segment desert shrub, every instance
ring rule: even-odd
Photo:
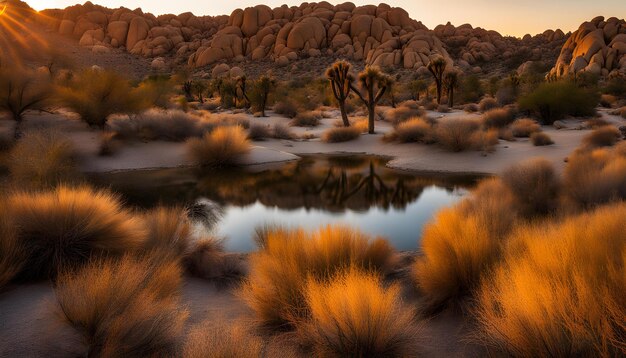
[[[293,132],[288,126],[281,123],[277,123],[273,125],[272,134],[273,138],[277,139],[290,140],[295,138],[295,134]]]
[[[585,121],[583,125],[584,128],[593,129],[598,129],[598,128],[610,125],[610,122],[602,118],[593,118]]]
[[[296,116],[290,123],[291,126],[302,127],[317,127],[320,123],[321,115],[319,112],[315,112],[309,111],[311,112],[306,112],[297,114]]]
[[[415,142],[431,142],[433,134],[433,128],[431,124],[425,120],[421,118],[414,118],[407,121],[401,123],[395,128],[394,133],[394,138],[402,143]]]
[[[518,119],[513,122],[510,127],[512,132],[513,136],[519,138],[530,137],[534,133],[541,131],[541,127],[536,121],[526,118]]]
[[[380,272],[386,272],[391,264],[392,250],[388,244],[376,241],[372,242],[369,237],[357,231],[343,227],[329,227],[312,232],[306,232],[301,229],[271,231],[266,233],[265,246],[250,256],[250,274],[242,289],[242,294],[247,303],[255,312],[258,320],[264,324],[277,327],[290,327],[308,315],[308,307],[306,301],[306,279],[324,280],[349,267],[353,267]]]
[[[182,352],[182,357],[187,358],[195,358],[216,357],[241,358],[262,357],[264,345],[262,339],[252,334],[241,324],[235,324],[228,322],[204,322],[193,327],[188,334]]]
[[[514,200],[509,190],[498,179],[490,179],[481,183],[472,196],[453,208],[444,209],[437,214],[434,220],[425,226],[421,242],[422,257],[418,258],[414,267],[415,280],[419,289],[424,295],[424,310],[429,313],[436,312],[448,306],[458,306],[474,294],[480,283],[500,260],[506,237],[513,226],[516,219],[512,204]]]
[[[180,259],[189,252],[191,244],[192,224],[188,217],[186,209],[178,207],[158,207],[142,215],[142,219],[147,231],[147,235],[143,249],[155,255],[159,254],[176,259]]]
[[[609,147],[615,145],[622,137],[621,133],[618,129],[613,126],[605,126],[595,130],[583,138],[583,145],[590,149],[590,148]]]
[[[465,111],[469,113],[474,113],[479,111],[479,107],[478,105],[474,103],[471,103],[464,106],[464,111]]]
[[[591,91],[580,87],[573,83],[562,81],[541,84],[536,90],[519,99],[519,105],[521,109],[530,111],[538,115],[544,124],[551,124],[568,116],[589,116],[595,114],[595,108],[598,102],[598,97],[597,93]]]
[[[17,186],[32,189],[39,189],[53,187],[61,183],[73,181],[77,173],[74,161],[74,147],[71,141],[54,131],[39,131],[27,133],[12,149],[7,160],[7,164],[12,180]]]
[[[24,278],[37,278],[54,277],[60,270],[73,269],[82,265],[89,261],[91,257],[106,255],[119,255],[141,248],[145,240],[145,231],[141,221],[134,217],[131,212],[123,208],[118,198],[105,191],[96,191],[86,187],[72,188],[61,186],[52,191],[36,193],[24,192],[13,192],[7,196],[5,204],[16,228],[18,237],[28,255],[27,261],[20,276]]]
[[[538,132],[531,134],[530,138],[531,142],[534,146],[546,146],[554,144],[554,142],[549,135],[543,132]]]
[[[114,131],[120,139],[132,139],[148,141],[155,140],[163,140],[167,141],[180,142],[192,137],[199,137],[202,133],[199,125],[201,118],[179,110],[171,110],[167,111],[151,109],[133,117],[121,116],[111,118],[109,125],[112,131]]]
[[[2,207],[0,210],[0,289],[13,280],[13,278],[19,274],[26,262],[27,254],[23,242],[20,241],[16,231],[15,225],[11,215],[7,212],[6,203],[0,198],[0,204]]]
[[[117,153],[121,147],[121,143],[119,141],[117,137],[117,133],[111,131],[107,131],[100,134],[100,139],[99,150],[98,154],[101,156],[111,156]]]
[[[131,258],[127,256],[119,260],[96,260],[77,273],[64,273],[60,275],[55,288],[62,319],[76,330],[81,336],[86,347],[86,356],[174,356],[177,348],[177,343],[182,333],[188,313],[179,307],[178,294],[181,278],[181,268],[174,262],[161,262],[157,265],[148,259]]]
[[[561,185],[560,179],[553,166],[547,159],[533,159],[516,165],[506,170],[501,177],[503,182],[512,193],[516,207],[523,215],[530,217],[544,215],[552,213],[557,209]]]
[[[57,89],[60,104],[78,114],[83,121],[92,126],[104,127],[109,116],[113,114],[121,114],[138,113],[147,107],[138,90],[132,87],[128,81],[113,72],[98,70],[85,70],[74,77],[68,84]]]
[[[310,320],[298,326],[299,335],[306,341],[311,343],[317,356],[353,356],[364,357],[405,356],[411,354],[412,343],[415,339],[415,329],[412,330],[414,311],[402,304],[401,288],[397,283],[385,288],[377,274],[361,272],[356,269],[350,269],[337,275],[330,280],[309,280],[306,285],[305,294],[310,311]]]
[[[478,120],[463,118],[451,119],[440,120],[435,129],[435,136],[438,143],[439,143],[447,149],[455,152],[459,152],[473,148],[474,144],[472,140],[474,133],[480,130],[480,123]]]
[[[599,105],[605,108],[612,108],[612,107],[617,101],[617,97],[613,95],[607,94],[601,94],[599,100]]]
[[[30,110],[40,110],[45,108],[49,105],[51,94],[49,76],[22,69],[18,66],[5,66],[0,69],[0,114],[5,113],[11,114],[11,119],[16,120],[15,135],[16,138],[20,136],[20,124],[25,113]]]
[[[578,207],[587,208],[591,208],[595,206],[613,201],[623,200],[626,196],[626,157],[625,153],[619,151],[620,147],[616,147],[611,153],[608,149],[598,149],[591,151],[580,151],[573,154],[569,159],[564,175],[564,182],[568,199]]]
[[[192,138],[187,141],[187,148],[190,158],[196,163],[205,167],[216,167],[237,165],[243,156],[250,152],[250,144],[245,133],[243,128],[239,126],[228,126],[226,127],[219,127],[210,133],[205,133],[202,138]]]
[[[400,123],[415,117],[423,116],[425,112],[409,102],[405,102],[401,104],[396,108],[393,108],[386,111],[383,116],[384,120],[396,125],[400,124]]]
[[[620,111],[621,117],[625,119],[626,119],[626,107],[622,107],[622,109]]]
[[[471,144],[471,148],[476,150],[480,150],[486,153],[490,153],[495,151],[495,147],[499,142],[500,132],[496,129],[489,129],[487,130],[479,130],[472,133],[470,139]]]
[[[322,136],[322,140],[325,142],[330,143],[347,142],[359,138],[362,132],[362,129],[356,126],[352,126],[350,127],[343,127],[331,128],[325,131]]]
[[[170,107],[170,98],[174,91],[174,87],[172,82],[168,76],[160,76],[151,76],[139,84],[138,89],[138,93],[147,106],[156,107],[166,109]]]
[[[514,117],[508,109],[502,108],[495,109],[489,110],[485,112],[482,118],[482,121],[485,127],[490,128],[504,128],[510,124],[514,121]]]
[[[212,237],[205,237],[207,238],[197,239],[190,247],[184,258],[185,267],[194,276],[226,284],[237,281],[245,275],[245,270],[238,255],[236,254],[226,254],[224,251],[223,240]]]
[[[437,112],[442,113],[446,113],[450,112],[450,109],[448,105],[442,104],[437,107]]]
[[[491,97],[485,97],[479,102],[478,107],[481,112],[486,112],[488,111],[499,107],[499,103],[498,102],[495,98]]]
[[[251,124],[249,130],[248,135],[248,139],[255,141],[261,141],[272,137],[272,133],[270,128],[269,125],[264,124],[254,123],[255,124]]]
[[[503,263],[483,284],[478,297],[478,317],[482,327],[480,337],[493,346],[513,356],[620,356],[626,354],[626,348],[623,343],[626,332],[624,321],[626,314],[626,302],[623,295],[625,273],[624,257],[626,250],[623,234],[626,228],[623,218],[626,213],[626,206],[621,204],[600,209],[596,212],[570,218],[561,223],[520,229],[514,236]]]
[[[280,102],[277,102],[273,107],[274,112],[278,114],[282,115],[288,118],[295,118],[298,113],[298,109],[294,103],[289,101],[284,101]]]

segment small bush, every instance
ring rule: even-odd
[[[231,282],[237,281],[246,274],[238,256],[225,254],[223,244],[223,240],[208,237],[194,241],[185,257],[185,265],[188,271],[194,276],[227,284]]]
[[[474,113],[479,111],[479,107],[478,104],[472,103],[471,103],[464,106],[464,111],[468,112],[469,113]]]
[[[561,81],[541,84],[536,90],[520,99],[519,102],[520,109],[534,112],[539,116],[544,124],[550,125],[556,121],[564,118],[567,116],[590,116],[594,114],[599,98],[598,94],[589,90],[581,88],[573,83]]]
[[[514,137],[525,138],[530,137],[534,133],[541,131],[541,126],[535,121],[531,119],[525,118],[523,119],[519,119],[514,121],[511,125],[511,130]]]
[[[99,156],[111,156],[115,154],[120,150],[121,144],[117,138],[117,134],[114,132],[107,131],[100,134],[100,139]]]
[[[437,107],[437,112],[442,113],[446,113],[450,112],[450,109],[448,105],[442,104]]]
[[[485,112],[482,118],[482,121],[485,127],[490,128],[504,128],[510,124],[514,121],[514,117],[508,109],[502,108],[492,109]]]
[[[488,111],[499,107],[499,103],[498,102],[495,98],[491,97],[485,97],[479,102],[478,107],[481,112],[486,112]]]
[[[15,223],[10,215],[7,211],[5,202],[0,201],[1,208],[0,211],[0,289],[10,282],[22,271],[23,267],[26,263],[27,254],[25,250],[24,243],[20,241],[16,231]]]
[[[190,251],[191,242],[192,224],[188,218],[187,211],[179,207],[158,207],[143,215],[143,222],[147,230],[147,237],[144,246],[145,250],[155,255],[157,254],[176,259],[181,259]]]
[[[385,272],[390,268],[393,250],[384,240],[374,241],[357,231],[342,227],[327,227],[311,233],[300,230],[280,230],[265,232],[264,246],[261,250],[251,255],[250,260],[251,271],[248,280],[244,283],[242,294],[247,303],[255,312],[258,318],[263,324],[278,327],[291,327],[307,315],[309,310],[306,300],[306,279],[320,280],[327,279],[349,267],[353,267],[380,272]]]
[[[36,131],[38,132],[27,133],[11,150],[7,161],[7,165],[13,181],[18,187],[24,187],[28,189],[40,189],[49,188],[67,182],[73,181],[76,176],[76,170],[74,162],[74,145],[67,139],[55,132]]]
[[[394,125],[397,125],[403,122],[412,118],[417,117],[424,115],[424,111],[415,106],[411,105],[408,101],[395,108],[390,109],[384,113],[384,120],[388,121]]]
[[[407,121],[401,123],[395,128],[394,132],[394,136],[398,141],[402,143],[415,142],[431,142],[433,134],[433,128],[431,124],[425,120],[421,118],[414,118]]]
[[[248,135],[248,139],[255,141],[261,141],[272,137],[272,133],[269,126],[264,124],[254,123],[255,124],[251,124],[249,130]]]
[[[538,132],[531,134],[530,138],[531,142],[534,146],[546,146],[554,144],[554,142],[549,135],[543,132]]]
[[[205,133],[202,138],[193,138],[187,141],[187,149],[192,160],[198,164],[205,167],[212,167],[231,166],[239,164],[241,158],[251,151],[250,144],[245,133],[243,128],[238,126],[229,126],[225,127],[219,127],[210,133]]]
[[[119,117],[110,119],[110,128],[122,139],[131,139],[148,141],[157,140],[180,142],[192,137],[199,137],[202,133],[201,129],[199,125],[201,118],[179,110],[172,110],[166,111],[153,109],[142,113],[135,117]]]
[[[472,149],[480,150],[486,153],[490,153],[495,151],[495,147],[499,142],[500,132],[496,129],[492,129],[488,130],[478,130],[471,134],[470,141],[472,145]]]
[[[329,143],[334,143],[351,141],[359,138],[362,132],[362,129],[356,126],[352,126],[350,127],[343,127],[331,128],[324,132],[322,136],[322,141]]]
[[[81,334],[84,343],[87,347],[86,354],[90,356],[175,356],[177,344],[183,330],[188,313],[179,307],[178,298],[181,276],[180,266],[172,262],[161,262],[156,265],[148,259],[139,259],[126,257],[120,260],[96,260],[77,273],[63,273],[59,278],[55,289],[61,313],[64,320]]]
[[[292,130],[287,126],[281,123],[276,123],[273,127],[272,134],[273,132],[273,138],[278,139],[287,140],[291,140],[295,138],[296,137]]]
[[[225,357],[232,358],[241,358],[262,357],[264,345],[262,339],[252,334],[244,327],[240,324],[233,324],[229,322],[205,322],[194,327],[190,330],[183,348],[182,357],[187,358]]]
[[[604,147],[609,147],[615,145],[622,137],[621,133],[618,129],[613,126],[606,126],[597,129],[583,138],[583,145],[587,147],[588,149]]]
[[[50,192],[35,193],[23,192],[15,192],[7,196],[5,204],[16,228],[18,237],[28,255],[27,262],[21,275],[25,278],[40,278],[55,277],[59,270],[73,269],[87,263],[92,256],[119,255],[141,248],[145,240],[145,231],[141,221],[135,218],[132,213],[124,209],[116,197],[107,192],[93,190],[85,187],[74,189],[62,186]]]
[[[290,123],[291,126],[300,127],[315,127],[320,124],[321,114],[318,112],[305,112],[297,115]]]
[[[309,280],[305,289],[307,302],[310,309],[310,321],[298,326],[299,333],[305,341],[312,343],[316,356],[357,356],[361,357],[406,356],[412,354],[411,349],[412,343],[415,339],[415,329],[412,330],[414,311],[402,304],[401,287],[397,284],[385,288],[377,274],[360,272],[356,269],[350,269],[332,278],[330,282]]]
[[[586,120],[584,123],[584,128],[591,129],[598,129],[598,128],[610,125],[610,123],[606,120],[602,118],[591,118],[593,119]]]
[[[480,129],[480,124],[478,120],[463,118],[459,119],[452,119],[440,120],[435,129],[435,135],[437,142],[444,146],[447,149],[451,151],[458,152],[470,149],[474,147],[473,134]]]
[[[275,113],[282,115],[288,118],[292,119],[296,117],[298,113],[298,109],[295,104],[289,101],[282,101],[284,102],[279,102],[274,105],[273,109]]]
[[[506,170],[501,177],[503,182],[509,189],[513,195],[517,209],[521,211],[523,215],[530,217],[544,215],[552,213],[557,209],[561,185],[559,177],[551,163],[544,159],[533,159],[516,165]]]
[[[569,219],[564,222],[520,229],[514,236],[503,263],[483,284],[478,297],[478,317],[481,324],[481,338],[497,349],[503,349],[507,355],[524,357],[555,356],[593,356],[612,357],[626,354],[624,343],[626,307],[623,294],[625,272],[624,255],[626,248],[624,239],[626,207],[621,204]]]

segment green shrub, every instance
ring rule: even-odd
[[[591,90],[581,88],[572,82],[564,81],[541,84],[536,90],[520,99],[519,102],[520,109],[530,111],[539,116],[543,124],[551,124],[568,116],[589,116],[595,114],[595,108],[599,100],[599,94]]]

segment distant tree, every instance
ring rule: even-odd
[[[240,97],[244,102],[244,106],[246,106],[246,107],[250,105],[250,100],[247,93],[247,83],[246,76],[241,76],[236,79],[236,89],[237,93],[236,97],[237,101]]]
[[[368,134],[375,134],[375,109],[387,90],[393,84],[393,79],[382,73],[378,67],[368,67],[358,75],[360,89],[357,88],[350,82],[351,89],[356,93],[360,100],[364,103],[368,110]]]
[[[454,106],[454,90],[457,88],[459,80],[459,72],[456,70],[450,70],[445,73],[443,79],[443,83],[447,92],[448,102],[449,106],[452,107]]]
[[[396,108],[397,106],[397,97],[399,90],[398,86],[396,84],[400,82],[401,78],[401,74],[398,73],[390,84],[390,86],[387,91],[389,95],[391,103],[392,108]]]
[[[430,72],[434,78],[437,90],[437,103],[441,105],[441,101],[443,86],[443,76],[447,65],[445,60],[442,56],[438,56],[430,60],[427,68]]]
[[[184,94],[187,101],[193,101],[193,97],[192,93],[193,89],[193,82],[190,80],[186,80],[183,82],[182,89]]]
[[[0,69],[0,112],[7,112],[15,122],[14,136],[17,140],[21,135],[21,125],[25,112],[31,110],[43,110],[49,103],[51,88],[51,84],[47,75],[41,76],[30,70],[5,67]]]
[[[422,92],[426,92],[428,89],[428,84],[425,80],[421,79],[416,79],[412,81],[407,85],[407,86],[410,93],[411,93],[412,97],[415,101],[419,101],[420,99],[420,95]]]
[[[349,120],[345,106],[346,101],[349,97],[352,89],[352,82],[354,81],[354,77],[351,73],[351,64],[346,61],[338,61],[326,70],[326,75],[330,82],[333,94],[338,103],[342,118],[343,124],[346,128],[350,126]]]
[[[157,75],[149,77],[140,83],[138,88],[142,97],[148,105],[161,108],[168,108],[170,101],[170,97],[174,90],[170,77],[163,75]]]
[[[251,103],[254,108],[255,106],[257,110],[261,112],[261,116],[264,117],[266,116],[265,111],[267,104],[270,92],[274,89],[276,85],[276,81],[272,77],[268,75],[263,75],[254,82],[252,96],[253,94]]]
[[[200,80],[196,80],[192,82],[192,92],[196,97],[200,103],[204,103],[204,94],[207,90],[208,87],[205,81]]]

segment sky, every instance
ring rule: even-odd
[[[492,30],[496,30],[502,34],[521,37],[527,33],[534,35],[548,29],[560,28],[565,32],[576,30],[581,23],[599,15],[607,17],[615,16],[621,18],[626,17],[626,0],[464,0],[387,0],[388,5],[405,8],[411,17],[423,23],[431,29],[440,24],[444,24],[448,21],[457,26],[466,23]],[[93,3],[112,8],[123,6],[132,9],[140,7],[146,12],[151,12],[156,15],[167,13],[177,14],[190,11],[197,15],[220,15],[229,14],[235,9],[263,3],[271,7],[276,7],[286,3],[291,6],[299,4],[305,0],[207,0],[203,1],[187,0],[164,1],[160,0],[92,0]],[[77,3],[77,0],[25,0],[29,5],[37,10],[49,8],[62,8]],[[356,5],[379,4],[374,0],[352,0]],[[328,1],[334,4],[340,3],[344,1]]]

